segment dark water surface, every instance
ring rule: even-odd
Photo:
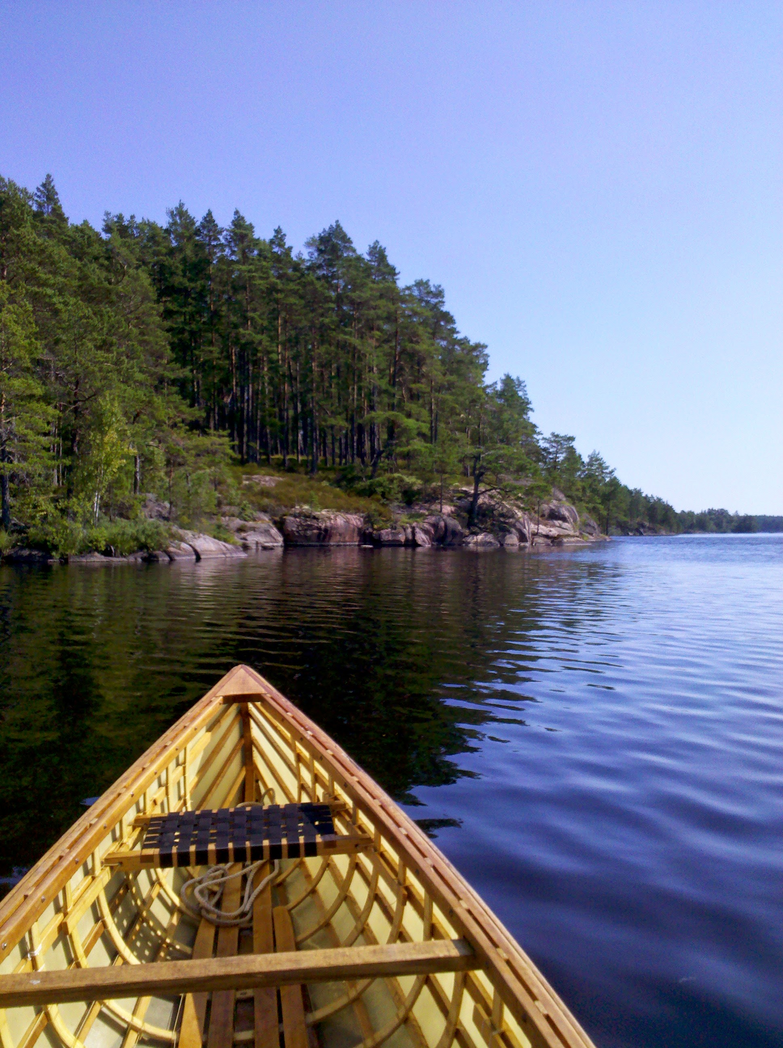
[[[81,812],[80,799],[100,793],[183,711],[237,661],[255,666],[335,737],[424,824],[536,960],[600,1046],[751,1048],[783,1044],[783,536],[631,539],[546,557],[401,550],[272,553],[234,563],[0,570],[0,876],[32,863]]]

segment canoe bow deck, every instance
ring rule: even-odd
[[[0,1048],[129,1048],[178,1044],[182,1048],[381,1048],[589,1048],[592,1043],[544,978],[489,909],[415,824],[331,739],[250,667],[234,668],[119,779],[0,903]],[[182,886],[214,863],[225,863],[232,874],[253,862],[252,884],[243,873],[227,881],[216,909],[233,913],[250,897],[244,924],[217,924],[182,905]]]

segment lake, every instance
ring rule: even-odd
[[[600,1047],[743,1048],[783,1045],[783,777],[783,535],[630,539],[544,555],[423,550],[298,550],[221,563],[35,569],[0,567],[0,877],[29,866],[84,811],[79,802],[103,791],[165,728],[236,662],[250,663],[322,725],[426,828],[532,955]]]

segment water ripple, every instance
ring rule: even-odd
[[[601,1047],[756,1048],[783,1044],[783,885],[781,751],[783,744],[783,539],[755,536],[621,541],[546,557],[405,551],[300,551],[237,562],[134,569],[0,570],[0,811],[0,876],[33,861],[79,813],[79,799],[99,792],[221,673],[239,660],[253,664],[326,728],[425,824],[551,978]]]

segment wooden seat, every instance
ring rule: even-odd
[[[157,816],[139,816],[135,823],[146,829],[139,849],[111,851],[104,858],[103,863],[127,869],[197,866],[239,862],[269,861],[317,856],[326,852],[333,854],[351,852],[370,845],[370,837],[358,834],[336,834],[330,804],[292,804],[263,806],[257,805],[211,810],[173,812]]]

